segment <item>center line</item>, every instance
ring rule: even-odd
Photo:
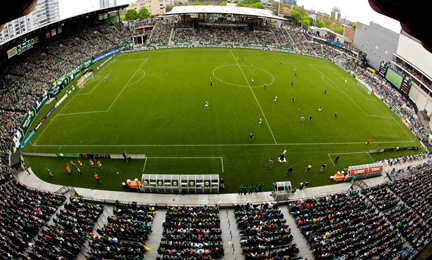
[[[233,54],[231,50],[230,51],[231,53],[238,66],[244,77],[255,99],[264,118],[272,136],[275,143],[276,145],[277,143],[277,142],[274,136],[269,124],[263,111],[252,89],[247,79],[247,78],[241,68],[241,67]]]

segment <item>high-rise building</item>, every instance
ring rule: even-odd
[[[20,35],[36,29],[40,27],[54,22],[60,20],[59,4],[57,0],[38,0],[37,4],[34,10],[29,14],[11,21],[5,24],[4,29],[0,33],[0,43],[5,42],[16,37]]]
[[[100,9],[102,9],[115,6],[117,5],[117,0],[99,0],[100,4]]]
[[[282,0],[282,4],[287,4],[291,6],[297,6],[297,0]]]

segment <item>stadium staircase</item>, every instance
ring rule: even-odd
[[[293,38],[290,33],[290,30],[285,28],[283,29],[286,30],[287,33],[297,52],[299,51],[299,49]]]
[[[237,224],[233,209],[226,209],[224,210],[220,210],[219,214],[220,218],[220,226],[222,230],[222,238],[225,250],[224,257],[225,255],[225,259],[244,259],[240,251],[241,247],[240,242],[240,236],[239,229],[235,228]]]
[[[171,32],[170,33],[168,45],[171,47],[174,46],[173,38],[175,33],[174,34],[175,30],[173,26],[171,29]]]
[[[271,33],[275,41],[275,44],[279,46],[281,45],[276,36],[274,33],[273,29],[271,29]]]
[[[151,249],[151,252],[147,252],[144,256],[148,259],[156,259],[158,255],[158,254],[157,250],[160,244],[160,242],[163,236],[163,223],[165,220],[166,212],[168,211],[165,209],[161,209],[163,210],[159,210],[155,211],[158,213],[154,216],[153,222],[151,228],[152,228],[152,232],[145,244]]]
[[[299,249],[299,251],[298,255],[303,257],[303,259],[314,259],[310,246],[298,227],[292,214],[289,214],[288,209],[286,206],[280,206],[281,212],[284,215],[291,230],[291,235],[292,233],[293,237],[292,243],[297,245]]]

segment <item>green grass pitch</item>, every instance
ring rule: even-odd
[[[119,160],[101,160],[105,170],[91,169],[88,161],[84,160],[83,179],[72,169],[72,177],[67,174],[64,161],[56,158],[25,157],[26,164],[42,179],[56,184],[111,190],[124,190],[120,183],[127,179],[140,178],[142,173],[191,174],[218,174],[225,179],[226,192],[236,192],[241,184],[250,185],[264,182],[264,190],[270,190],[272,182],[290,180],[294,187],[299,187],[299,182],[308,180],[311,187],[334,184],[328,177],[350,164],[362,164],[397,155],[407,155],[409,151],[371,155],[365,153],[370,149],[381,147],[413,146],[420,144],[408,129],[386,105],[357,84],[356,80],[329,61],[298,55],[268,51],[220,48],[195,48],[191,49],[171,49],[129,53],[116,56],[97,72],[84,88],[77,88],[51,115],[31,139],[33,145],[27,145],[22,151],[28,152],[75,153],[132,153],[146,154],[149,158],[146,163],[142,160],[133,160],[129,163]],[[54,104],[48,104],[42,110],[33,124],[33,129]],[[276,159],[286,149],[287,162],[280,164]],[[97,171],[103,183],[97,184],[92,175]],[[273,170],[268,170],[267,164],[270,158],[274,158]],[[285,173],[291,164],[295,171],[287,178]],[[324,173],[318,172],[324,160],[328,163]],[[331,163],[338,153],[341,157],[335,166]],[[45,168],[51,168],[54,178],[48,175]],[[250,143],[249,132],[254,133],[254,141]],[[314,165],[310,172],[305,172],[308,164]],[[301,116],[305,117],[305,123],[299,121]],[[205,109],[206,99],[210,109]],[[371,144],[365,144],[370,137]],[[212,76],[213,86],[209,87]],[[312,121],[307,121],[312,113]],[[262,116],[262,125],[258,123]],[[322,112],[317,111],[322,105]]]

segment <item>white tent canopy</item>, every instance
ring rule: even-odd
[[[230,14],[237,15],[254,16],[264,18],[276,19],[281,20],[287,20],[287,19],[280,17],[274,15],[270,10],[253,8],[244,7],[226,6],[212,6],[201,5],[197,6],[174,6],[172,10],[164,15],[171,15],[194,14]]]

